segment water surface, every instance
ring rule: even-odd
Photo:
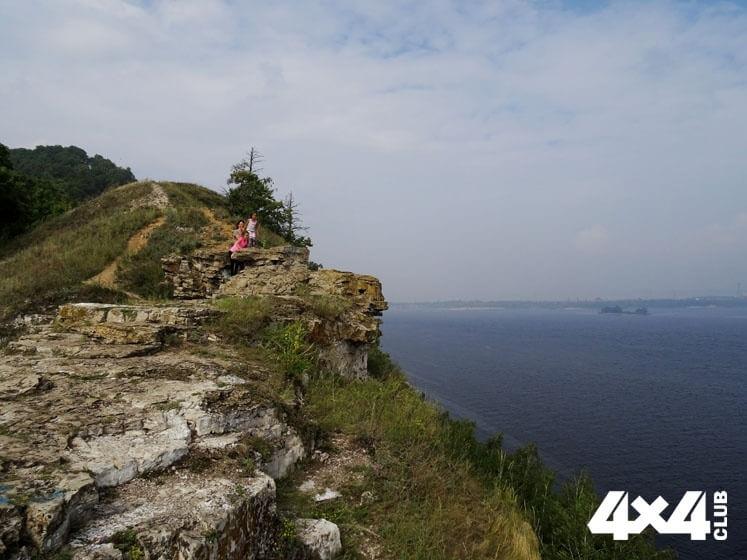
[[[747,490],[744,476],[747,465],[747,308],[651,309],[650,316],[604,315],[586,310],[400,310],[395,306],[384,314],[382,346],[407,371],[412,383],[456,416],[476,420],[480,437],[502,431],[508,449],[535,441],[546,463],[564,476],[586,466],[601,494],[616,488],[652,501],[659,494],[671,504],[677,503],[686,490],[727,490],[729,498],[729,539],[725,542],[691,542],[687,536],[666,537],[662,542],[676,549],[683,560],[747,559]]]

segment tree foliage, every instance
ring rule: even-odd
[[[22,233],[47,218],[63,213],[83,200],[97,195],[107,188],[135,181],[135,177],[129,169],[123,169],[99,155],[90,158],[83,149],[73,146],[38,146],[34,149],[9,149],[0,143],[0,241]]]
[[[245,219],[249,217],[252,212],[256,212],[262,227],[266,227],[278,233],[282,230],[283,208],[282,202],[277,201],[274,196],[273,182],[271,178],[261,178],[247,169],[240,169],[237,164],[230,175],[229,183],[236,186],[229,189],[227,196],[230,212]]]
[[[137,179],[129,168],[122,168],[98,154],[90,158],[82,148],[74,146],[65,147],[58,145],[52,146],[38,146],[32,150],[23,148],[11,149],[10,156],[14,169],[30,177],[47,181],[59,187],[74,204],[97,195],[108,188],[133,182]]]
[[[0,143],[0,241],[9,238],[25,231],[47,217],[62,213],[71,207],[70,201],[66,194],[56,184],[44,179],[35,179],[14,169],[12,162],[10,151],[6,146]]]
[[[297,246],[312,246],[311,239],[299,234],[307,229],[301,225],[298,204],[291,192],[285,201],[280,201],[275,198],[275,190],[273,181],[270,177],[260,178],[257,172],[256,163],[262,158],[253,147],[247,157],[233,166],[228,181],[229,188],[227,194],[229,209],[233,215],[246,219],[255,211],[262,228],[267,228],[284,238],[287,242]]]

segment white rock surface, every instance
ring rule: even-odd
[[[314,498],[316,502],[328,501],[337,498],[341,496],[340,492],[333,490],[327,487],[324,492],[320,494],[316,494]]]
[[[83,467],[94,475],[97,487],[108,487],[121,485],[141,474],[170,466],[188,453],[191,433],[186,421],[182,416],[170,415],[165,421],[162,429],[157,431],[135,430],[119,435],[98,437],[87,441],[78,437],[72,441],[73,450],[70,454],[70,461]]]
[[[312,551],[319,555],[321,560],[331,560],[342,548],[339,529],[337,525],[325,519],[297,519],[296,526],[300,540]]]

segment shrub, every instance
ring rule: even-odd
[[[380,379],[385,377],[388,373],[396,371],[394,364],[389,354],[382,351],[379,344],[378,339],[375,343],[370,345],[368,355],[367,368],[368,374],[374,378]]]

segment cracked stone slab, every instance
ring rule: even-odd
[[[148,558],[215,559],[259,559],[270,551],[274,543],[275,519],[275,484],[271,478],[261,473],[255,476],[239,483],[223,478],[187,474],[173,475],[157,483],[139,479],[121,488],[116,495],[94,507],[91,520],[72,536],[71,543],[76,559],[106,558],[111,548],[106,542],[116,533],[127,529],[137,536],[137,544]]]

